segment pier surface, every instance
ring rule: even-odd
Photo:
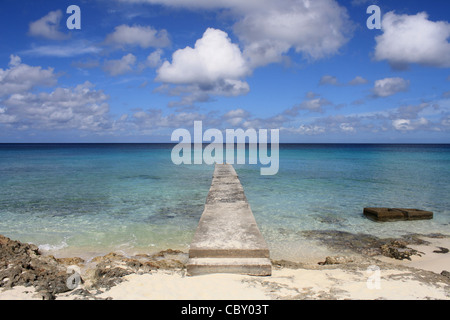
[[[271,264],[268,246],[258,228],[250,207],[245,196],[244,190],[232,165],[224,164],[216,164],[211,186],[206,201],[205,207],[190,247],[187,270],[190,275],[195,275],[211,273],[233,273],[253,275],[271,275]]]

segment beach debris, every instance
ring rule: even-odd
[[[393,221],[402,221],[414,220],[433,219],[433,212],[418,209],[398,208],[379,208],[371,207],[369,208],[364,208],[363,212],[365,216],[371,220],[384,222]]]
[[[435,250],[432,252],[437,253],[444,254],[449,252],[449,249],[447,248],[442,247],[438,247],[439,249],[440,250]]]

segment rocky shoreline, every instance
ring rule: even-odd
[[[34,298],[48,300],[56,299],[63,296],[68,299],[109,299],[105,295],[110,289],[122,283],[127,276],[134,275],[147,275],[162,271],[174,272],[184,277],[186,273],[186,263],[189,255],[184,252],[170,249],[152,254],[141,254],[129,257],[115,253],[111,253],[86,261],[78,257],[70,258],[56,258],[50,255],[43,255],[35,245],[19,242],[0,235],[0,291],[18,287],[30,288]],[[392,268],[390,261],[411,260],[415,255],[420,257],[423,253],[408,246],[414,245],[426,245],[426,241],[421,239],[423,235],[410,235],[397,239],[381,239],[370,235],[358,234],[330,230],[328,231],[311,231],[304,234],[334,249],[346,249],[347,254],[340,256],[329,256],[320,261],[308,264],[282,260],[272,260],[273,269],[287,269],[324,270],[340,269],[357,273],[375,263],[382,268],[387,269]],[[441,274],[424,270],[416,270],[413,275],[419,281],[435,284],[443,284],[450,289],[450,270],[442,270]],[[448,248],[438,247],[434,252],[441,254],[448,254]],[[437,234],[425,235],[430,238],[448,238],[448,236]],[[268,281],[250,277],[246,282],[253,281]],[[407,270],[408,267],[397,265],[397,269]],[[297,298],[308,298],[306,295]],[[380,257],[388,260],[380,260]]]
[[[75,294],[85,298],[93,298],[95,294],[107,290],[121,282],[126,275],[148,273],[155,270],[184,270],[187,259],[187,254],[180,251],[170,249],[150,255],[142,254],[132,257],[126,257],[119,254],[113,253],[93,258],[90,262],[78,257],[70,258],[56,258],[51,255],[44,255],[40,253],[38,247],[32,244],[22,243],[0,235],[0,288],[12,288],[16,286],[33,287],[39,297],[45,300],[55,299],[57,295],[69,292],[73,290]]]

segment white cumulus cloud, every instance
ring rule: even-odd
[[[8,69],[0,69],[0,98],[6,96],[17,93],[21,93],[30,90],[35,87],[40,86],[50,86],[56,84],[57,76],[52,68],[44,69],[40,66],[36,67],[22,63],[21,58],[15,55],[11,55]]]
[[[226,121],[233,126],[238,126],[245,122],[250,117],[250,113],[247,111],[240,108],[238,108],[230,111],[223,115],[224,120]]]
[[[170,40],[168,34],[166,30],[157,30],[149,26],[141,26],[137,25],[131,26],[125,25],[121,25],[116,27],[114,31],[106,37],[105,42],[107,44],[120,47],[127,46],[140,46],[141,48],[158,47],[165,47],[170,44]]]
[[[51,11],[47,15],[36,21],[30,23],[29,28],[29,33],[31,36],[42,37],[47,39],[56,40],[63,40],[69,38],[69,35],[62,33],[59,29],[60,22],[62,18],[63,14],[61,10]]]
[[[7,108],[2,117],[9,117],[9,124],[18,127],[23,127],[48,130],[61,129],[74,129],[92,131],[101,131],[110,128],[111,124],[108,118],[109,107],[107,103],[108,96],[101,91],[92,90],[93,85],[88,82],[72,88],[56,88],[50,93],[44,92],[36,93],[26,92],[13,94],[1,103]]]
[[[397,119],[392,121],[392,125],[395,130],[406,132],[404,131],[411,131],[426,127],[429,123],[429,121],[423,117],[416,120],[406,119]]]
[[[391,96],[399,92],[403,92],[408,91],[410,85],[410,81],[399,77],[394,77],[392,78],[386,78],[375,81],[375,84],[373,89],[373,93],[375,97],[386,97]]]
[[[283,60],[283,56],[292,49],[301,54],[308,59],[319,59],[336,53],[349,40],[351,31],[353,27],[345,7],[340,5],[336,0],[210,0],[119,0],[123,2],[157,4],[174,7],[180,7],[192,9],[225,9],[234,21],[233,30],[243,44],[243,50],[246,57],[250,61],[252,68]]]
[[[349,85],[354,85],[352,86],[367,84],[368,82],[368,80],[360,76],[356,76],[354,79],[349,82]]]
[[[197,101],[206,101],[209,95],[233,96],[245,94],[250,90],[247,82],[240,80],[251,72],[246,62],[238,45],[232,43],[227,33],[217,29],[208,28],[204,33],[201,39],[196,41],[194,48],[188,47],[178,50],[173,53],[171,62],[165,61],[157,70],[157,76],[156,80],[168,84],[177,85],[175,89],[170,91],[172,95],[189,92],[192,93],[183,99],[187,104]]]
[[[21,52],[25,55],[55,57],[66,58],[84,55],[100,53],[101,49],[94,45],[87,43],[83,41],[73,41],[68,44],[62,45],[46,45],[33,47],[30,49],[25,50]]]
[[[158,49],[153,52],[147,57],[146,65],[152,68],[154,68],[159,67],[162,63],[161,56],[163,52],[161,49]]]
[[[157,80],[168,83],[178,84],[201,83],[205,84],[224,79],[238,79],[248,74],[249,70],[240,50],[237,44],[233,44],[226,33],[218,29],[208,28],[201,39],[197,40],[194,48],[188,47],[176,51],[173,55],[172,62],[165,61],[162,66],[158,69],[158,75]]]
[[[445,21],[439,21],[435,22],[428,19],[427,13],[423,12],[413,15],[398,15],[393,12],[388,12],[383,16],[382,23],[382,28],[383,34],[376,37],[375,60],[387,60],[393,68],[401,69],[406,67],[410,64],[415,63],[428,66],[441,67],[450,67],[450,44],[448,40],[450,36],[450,24]]]
[[[258,66],[281,61],[283,56],[291,49],[309,59],[316,60],[336,53],[349,39],[349,32],[352,28],[346,9],[333,0],[302,0],[296,1],[282,0],[280,1],[262,1],[259,5],[254,1],[254,7],[234,7],[237,12],[243,13],[243,17],[235,24],[234,29],[239,38],[245,45],[244,52],[254,66]]]
[[[109,60],[104,63],[103,70],[113,76],[121,75],[132,71],[134,65],[135,65],[136,61],[136,57],[132,54],[131,53],[122,57],[121,59],[117,60]]]

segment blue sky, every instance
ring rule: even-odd
[[[280,141],[303,143],[326,142],[359,143],[450,143],[450,30],[448,1],[304,0],[113,0],[69,1],[2,0],[0,10],[0,142],[170,142],[171,133],[177,128],[192,129],[194,121],[201,120],[204,128],[280,129]],[[367,7],[374,4],[381,9],[382,29],[367,29]],[[71,15],[65,12],[71,4],[81,8],[81,30],[68,30],[66,22]]]

